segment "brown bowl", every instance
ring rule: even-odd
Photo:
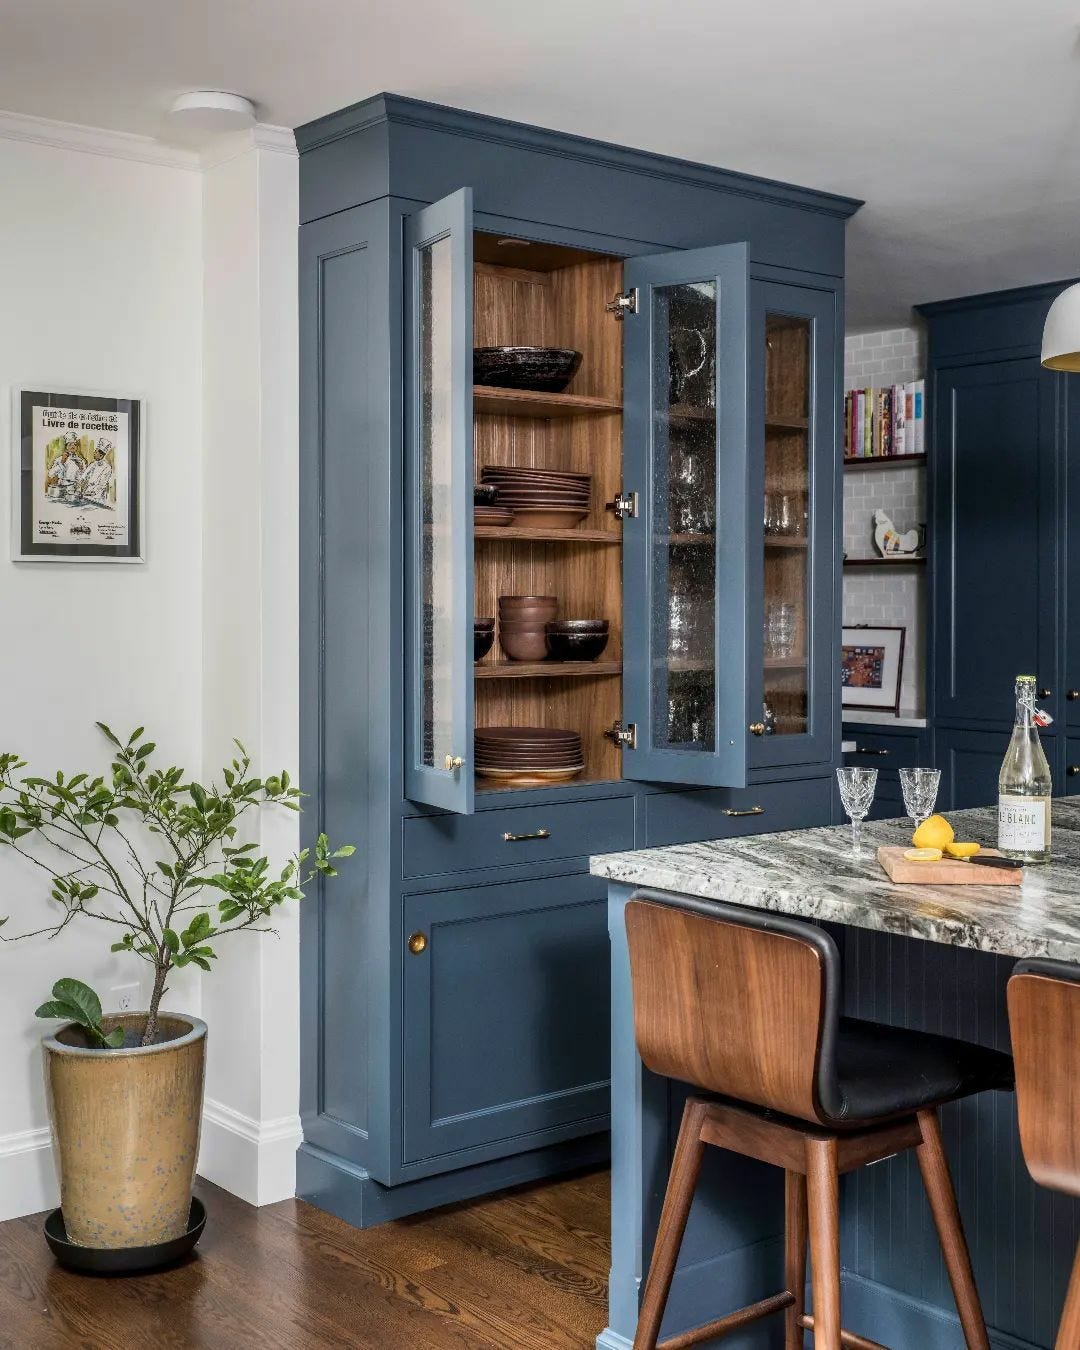
[[[545,660],[547,656],[547,640],[542,628],[530,631],[512,631],[500,630],[500,644],[505,654],[513,661],[534,662]]]
[[[557,596],[499,596],[498,603],[500,610],[525,606],[548,605],[557,606]]]

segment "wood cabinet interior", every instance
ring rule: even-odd
[[[811,366],[810,324],[805,318],[771,314],[766,319],[765,388],[765,547],[764,570],[765,623],[765,701],[774,716],[776,734],[798,734],[807,730],[808,689],[807,685],[808,615],[809,409]],[[775,614],[779,605],[790,605],[795,620],[790,654],[775,647]]]
[[[474,446],[476,482],[486,464],[586,471],[593,477],[590,515],[574,530],[527,531],[516,527],[504,537],[493,527],[475,533],[475,612],[478,617],[497,617],[499,595],[557,595],[559,618],[608,618],[610,639],[601,661],[608,674],[553,667],[552,674],[500,678],[496,667],[507,663],[497,635],[493,651],[476,667],[475,714],[476,726],[512,725],[569,728],[581,733],[586,769],[575,782],[618,779],[621,753],[603,734],[622,715],[622,572],[621,521],[605,507],[622,488],[622,330],[605,305],[622,287],[622,260],[553,245],[504,240],[478,233],[474,241],[474,345],[537,345],[570,347],[582,352],[583,360],[566,393],[605,401],[610,407],[558,405],[558,396],[546,396],[547,404],[524,398],[476,397],[474,405]],[[485,791],[490,786],[481,776],[476,785]]]

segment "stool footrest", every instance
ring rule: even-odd
[[[840,1333],[841,1345],[849,1350],[888,1350],[888,1348],[877,1342],[862,1337],[842,1329]],[[799,1320],[802,1327],[810,1331],[814,1331],[814,1317],[810,1315],[804,1315]]]
[[[786,1291],[743,1308],[720,1319],[700,1327],[663,1340],[657,1344],[656,1350],[686,1350],[692,1346],[728,1335],[764,1318],[785,1310],[796,1302],[794,1295]]]

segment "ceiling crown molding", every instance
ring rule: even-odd
[[[199,155],[191,150],[165,144],[151,137],[113,130],[93,127],[0,110],[0,138],[138,162],[197,171],[200,167]]]
[[[250,129],[218,138],[198,155],[200,167],[204,170],[216,168],[254,149],[283,154],[293,158],[299,156],[293,129],[269,124],[258,123]]]

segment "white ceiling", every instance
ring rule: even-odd
[[[164,110],[178,92],[205,87],[231,89],[256,99],[261,120],[292,127],[383,89],[861,197],[868,203],[850,225],[849,322],[856,329],[903,323],[913,302],[1080,274],[1080,4],[1075,0],[908,0],[904,4],[841,0],[378,0],[0,0],[0,108],[126,131],[158,135]]]

